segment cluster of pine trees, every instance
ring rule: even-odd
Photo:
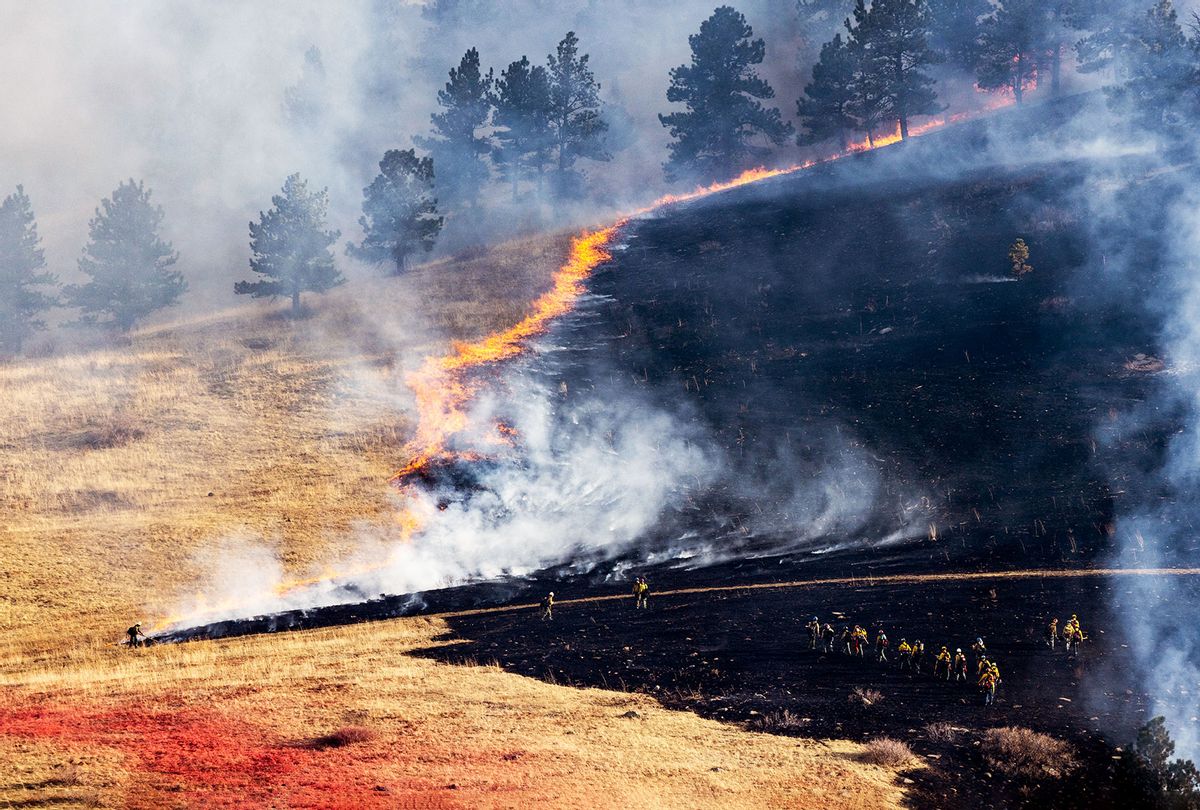
[[[941,110],[929,69],[941,63],[972,77],[978,89],[1010,93],[1019,105],[1029,89],[1048,78],[1052,95],[1059,93],[1064,59],[1073,50],[1081,72],[1111,71],[1115,81],[1108,91],[1110,100],[1142,123],[1159,127],[1194,117],[1198,107],[1197,80],[1200,76],[1200,35],[1186,36],[1171,0],[1158,0],[1148,7],[1128,0],[872,0],[855,0],[841,32],[825,44],[797,106],[801,144],[837,139],[848,145],[851,133],[860,132],[871,138],[881,126],[897,126],[902,138],[908,137],[908,120],[915,115],[933,115]],[[836,5],[835,0],[798,0],[801,6]]]
[[[836,139],[846,145],[854,132],[872,135],[885,126],[907,137],[911,118],[941,112],[931,68],[942,63],[970,77],[980,89],[1009,91],[1018,100],[1047,74],[1056,93],[1064,59],[1072,50],[1082,72],[1104,71],[1113,78],[1106,90],[1111,106],[1130,121],[1168,137],[1186,134],[1200,115],[1200,17],[1185,31],[1171,0],[1155,0],[1148,6],[1121,0],[796,0],[798,11],[817,30],[832,30],[840,15],[843,30],[825,43],[796,109],[802,145]],[[582,197],[586,179],[577,162],[611,160],[600,88],[573,32],[568,32],[542,66],[522,57],[500,72],[483,70],[477,49],[468,49],[439,93],[429,135],[413,139],[425,156],[413,149],[385,151],[376,177],[363,191],[360,243],[347,245],[348,255],[402,272],[416,255],[433,249],[446,213],[468,222],[481,211],[481,194],[493,178],[509,186],[514,201],[531,191],[561,200]],[[62,286],[48,270],[30,200],[20,185],[0,203],[0,353],[16,353],[44,325],[46,312],[57,305],[78,309],[82,321],[127,331],[152,312],[175,303],[187,288],[172,246],[158,235],[165,215],[141,182],[127,181],[102,202],[89,224],[89,241],[77,263],[84,282]],[[666,99],[684,108],[658,117],[672,138],[664,168],[668,178],[718,180],[764,161],[770,148],[787,142],[795,129],[770,102],[775,90],[758,72],[767,48],[737,9],[721,5],[689,39],[691,62],[671,69]],[[332,251],[341,234],[327,227],[328,191],[314,190],[298,174],[288,177],[269,209],[250,225],[251,268],[257,280],[236,282],[235,293],[259,297],[286,297],[299,312],[303,292],[324,292],[344,282]],[[310,119],[312,100],[297,88],[284,101],[291,121]],[[306,74],[319,75],[324,69],[315,48],[306,55]]]
[[[107,325],[126,332],[149,313],[175,302],[188,287],[180,272],[172,268],[178,257],[171,245],[160,238],[159,229],[165,213],[151,202],[151,193],[141,182],[122,182],[109,198],[104,199],[89,223],[89,240],[77,264],[86,282],[61,286],[56,276],[48,271],[30,199],[20,185],[0,203],[0,352],[16,354],[33,334],[45,328],[44,314],[56,305],[79,309],[84,323]]]

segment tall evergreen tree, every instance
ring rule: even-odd
[[[1067,10],[1067,19],[1072,28],[1088,32],[1076,43],[1075,47],[1080,73],[1092,73],[1112,70],[1116,79],[1124,79],[1121,56],[1135,47],[1138,29],[1148,6],[1132,3],[1127,0],[1073,0]]]
[[[532,173],[540,184],[553,144],[553,133],[550,126],[551,90],[549,75],[545,68],[531,64],[524,55],[519,61],[512,62],[496,82],[492,100],[495,109],[494,118],[496,144],[492,152],[493,160],[507,174],[511,184],[514,203],[518,198],[520,181]]]
[[[1022,103],[1026,91],[1036,84],[1040,71],[1050,60],[1048,55],[1043,0],[998,0],[997,8],[981,25],[979,62],[977,66],[977,84],[981,89],[1011,91],[1017,103]]]
[[[928,0],[930,23],[930,46],[941,55],[946,62],[962,70],[973,71],[978,60],[978,42],[981,20],[993,11],[990,0]]]
[[[491,96],[495,82],[493,72],[482,73],[478,50],[472,47],[463,56],[458,67],[449,69],[449,80],[436,96],[441,111],[431,115],[432,136],[415,138],[417,145],[429,151],[438,169],[437,188],[440,199],[452,207],[477,207],[479,194],[491,175],[486,160],[492,148],[490,137],[478,134],[490,121],[492,105]]]
[[[574,32],[569,32],[558,44],[555,53],[547,57],[547,68],[550,85],[550,109],[549,120],[556,162],[554,184],[557,196],[569,196],[577,192],[581,177],[571,169],[579,158],[606,161],[612,158],[604,146],[603,136],[609,126],[600,114],[599,86],[589,66],[589,55],[578,53],[578,39]]]
[[[35,332],[46,328],[41,315],[55,305],[56,299],[45,290],[58,282],[53,274],[43,271],[46,264],[31,203],[22,186],[18,185],[14,193],[7,196],[0,205],[0,350],[11,353],[19,352],[25,340]]]
[[[348,252],[366,261],[377,263],[392,262],[396,275],[404,271],[411,256],[418,251],[428,252],[433,248],[443,223],[443,218],[437,215],[437,201],[433,194],[435,183],[433,159],[428,157],[420,158],[411,150],[388,150],[379,164],[380,173],[364,191],[363,214],[359,221],[365,235],[361,245],[348,247]]]
[[[797,115],[803,129],[797,139],[800,145],[817,143],[836,137],[843,148],[849,145],[849,132],[857,128],[859,122],[853,115],[855,96],[855,81],[858,61],[852,48],[836,33],[833,39],[822,47],[819,60],[812,69],[812,79],[804,90],[804,95],[797,101]]]
[[[890,116],[898,122],[902,140],[908,137],[910,119],[915,116],[935,114],[943,109],[937,102],[933,79],[925,71],[938,61],[938,56],[928,45],[930,22],[926,0],[874,0],[868,9],[863,0],[857,0],[854,12],[854,24],[849,30],[860,51],[865,82],[877,91]]]
[[[236,294],[246,294],[256,298],[290,297],[293,315],[300,313],[301,293],[306,291],[323,292],[343,283],[344,279],[336,267],[330,247],[341,235],[337,230],[325,230],[328,196],[325,190],[310,192],[306,182],[296,173],[286,178],[281,195],[272,196],[272,209],[260,214],[260,221],[249,224],[251,254],[250,263],[251,270],[263,277],[260,281],[236,281],[234,288]]]
[[[138,320],[161,308],[174,304],[188,287],[180,272],[172,269],[178,258],[171,245],[160,238],[159,233],[164,217],[163,208],[150,203],[151,191],[132,179],[118,185],[111,197],[102,201],[89,225],[90,240],[78,262],[79,270],[91,280],[85,283],[65,286],[64,293],[67,302],[82,310],[84,322],[112,325],[124,332],[130,330]]]
[[[1131,119],[1154,130],[1178,130],[1182,124],[1189,133],[1200,109],[1200,54],[1196,42],[1189,42],[1180,24],[1172,0],[1159,0],[1132,25],[1123,50],[1117,54],[1125,82],[1106,90],[1111,106]]]
[[[763,63],[766,45],[762,39],[752,39],[753,32],[742,14],[728,6],[720,6],[701,26],[699,32],[690,36],[691,64],[672,68],[667,96],[669,101],[685,104],[687,111],[658,116],[674,139],[665,169],[669,179],[692,174],[708,181],[724,178],[750,167],[768,153],[768,149],[752,143],[751,139],[759,135],[774,145],[782,144],[792,133],[792,125],[783,121],[779,109],[764,107],[760,100],[774,98],[774,92],[766,80],[759,77],[754,66]]]
[[[294,85],[286,89],[284,95],[284,112],[290,123],[299,128],[311,128],[317,125],[324,112],[327,91],[326,74],[320,50],[315,46],[311,46],[306,52],[300,80]]]

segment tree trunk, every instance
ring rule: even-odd
[[[293,288],[291,296],[291,312],[294,317],[300,313],[300,308],[301,292],[298,286]]]
[[[868,127],[867,134],[869,149],[875,149],[875,144],[872,129]]]
[[[899,118],[900,136],[902,141],[907,140],[909,135],[908,118],[906,114],[902,113]]]
[[[513,159],[510,167],[512,180],[512,199],[515,205],[518,201],[518,197],[519,169],[519,165],[516,159]]]
[[[1017,105],[1021,105],[1023,101],[1024,68],[1023,53],[1018,53],[1016,58],[1015,75],[1013,84],[1014,96]]]
[[[1051,86],[1051,91],[1053,96],[1058,96],[1061,89],[1062,47],[1061,43],[1055,42],[1052,53],[1051,76],[1052,81]]]

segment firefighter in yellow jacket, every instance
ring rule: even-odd
[[[998,666],[994,663],[990,663],[980,676],[979,685],[984,693],[984,705],[989,706],[994,704],[997,686],[1000,682],[1000,674]]]
[[[644,577],[638,577],[635,581],[633,587],[633,594],[635,598],[635,609],[648,609],[648,599],[649,587]]]
[[[946,646],[942,646],[935,659],[934,666],[934,678],[940,677],[946,681],[950,681],[951,661],[951,656]]]

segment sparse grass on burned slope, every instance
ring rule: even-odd
[[[214,315],[139,331],[126,346],[0,364],[0,563],[6,575],[0,617],[8,650],[0,649],[0,670],[18,667],[33,654],[119,636],[121,629],[148,610],[165,609],[204,576],[196,556],[224,538],[262,538],[276,548],[284,566],[301,573],[329,560],[337,543],[358,524],[389,521],[387,477],[398,463],[409,432],[409,393],[402,376],[427,353],[444,349],[446,339],[472,339],[516,321],[568,252],[566,235],[518,241],[462,260],[447,259],[416,268],[406,278],[359,280],[324,297],[306,298],[312,316],[293,322],[275,305],[240,306]]]
[[[0,802],[38,801],[67,794],[134,806],[451,807],[708,808],[769,807],[896,808],[902,799],[893,768],[861,762],[862,746],[843,741],[820,742],[744,731],[738,727],[663,708],[647,695],[557,686],[504,672],[496,666],[453,666],[407,653],[447,644],[448,625],[438,618],[413,618],[315,631],[104,652],[67,669],[53,666],[26,673],[0,692]],[[55,750],[80,763],[75,786],[48,785]],[[340,729],[315,744],[313,735]]]

